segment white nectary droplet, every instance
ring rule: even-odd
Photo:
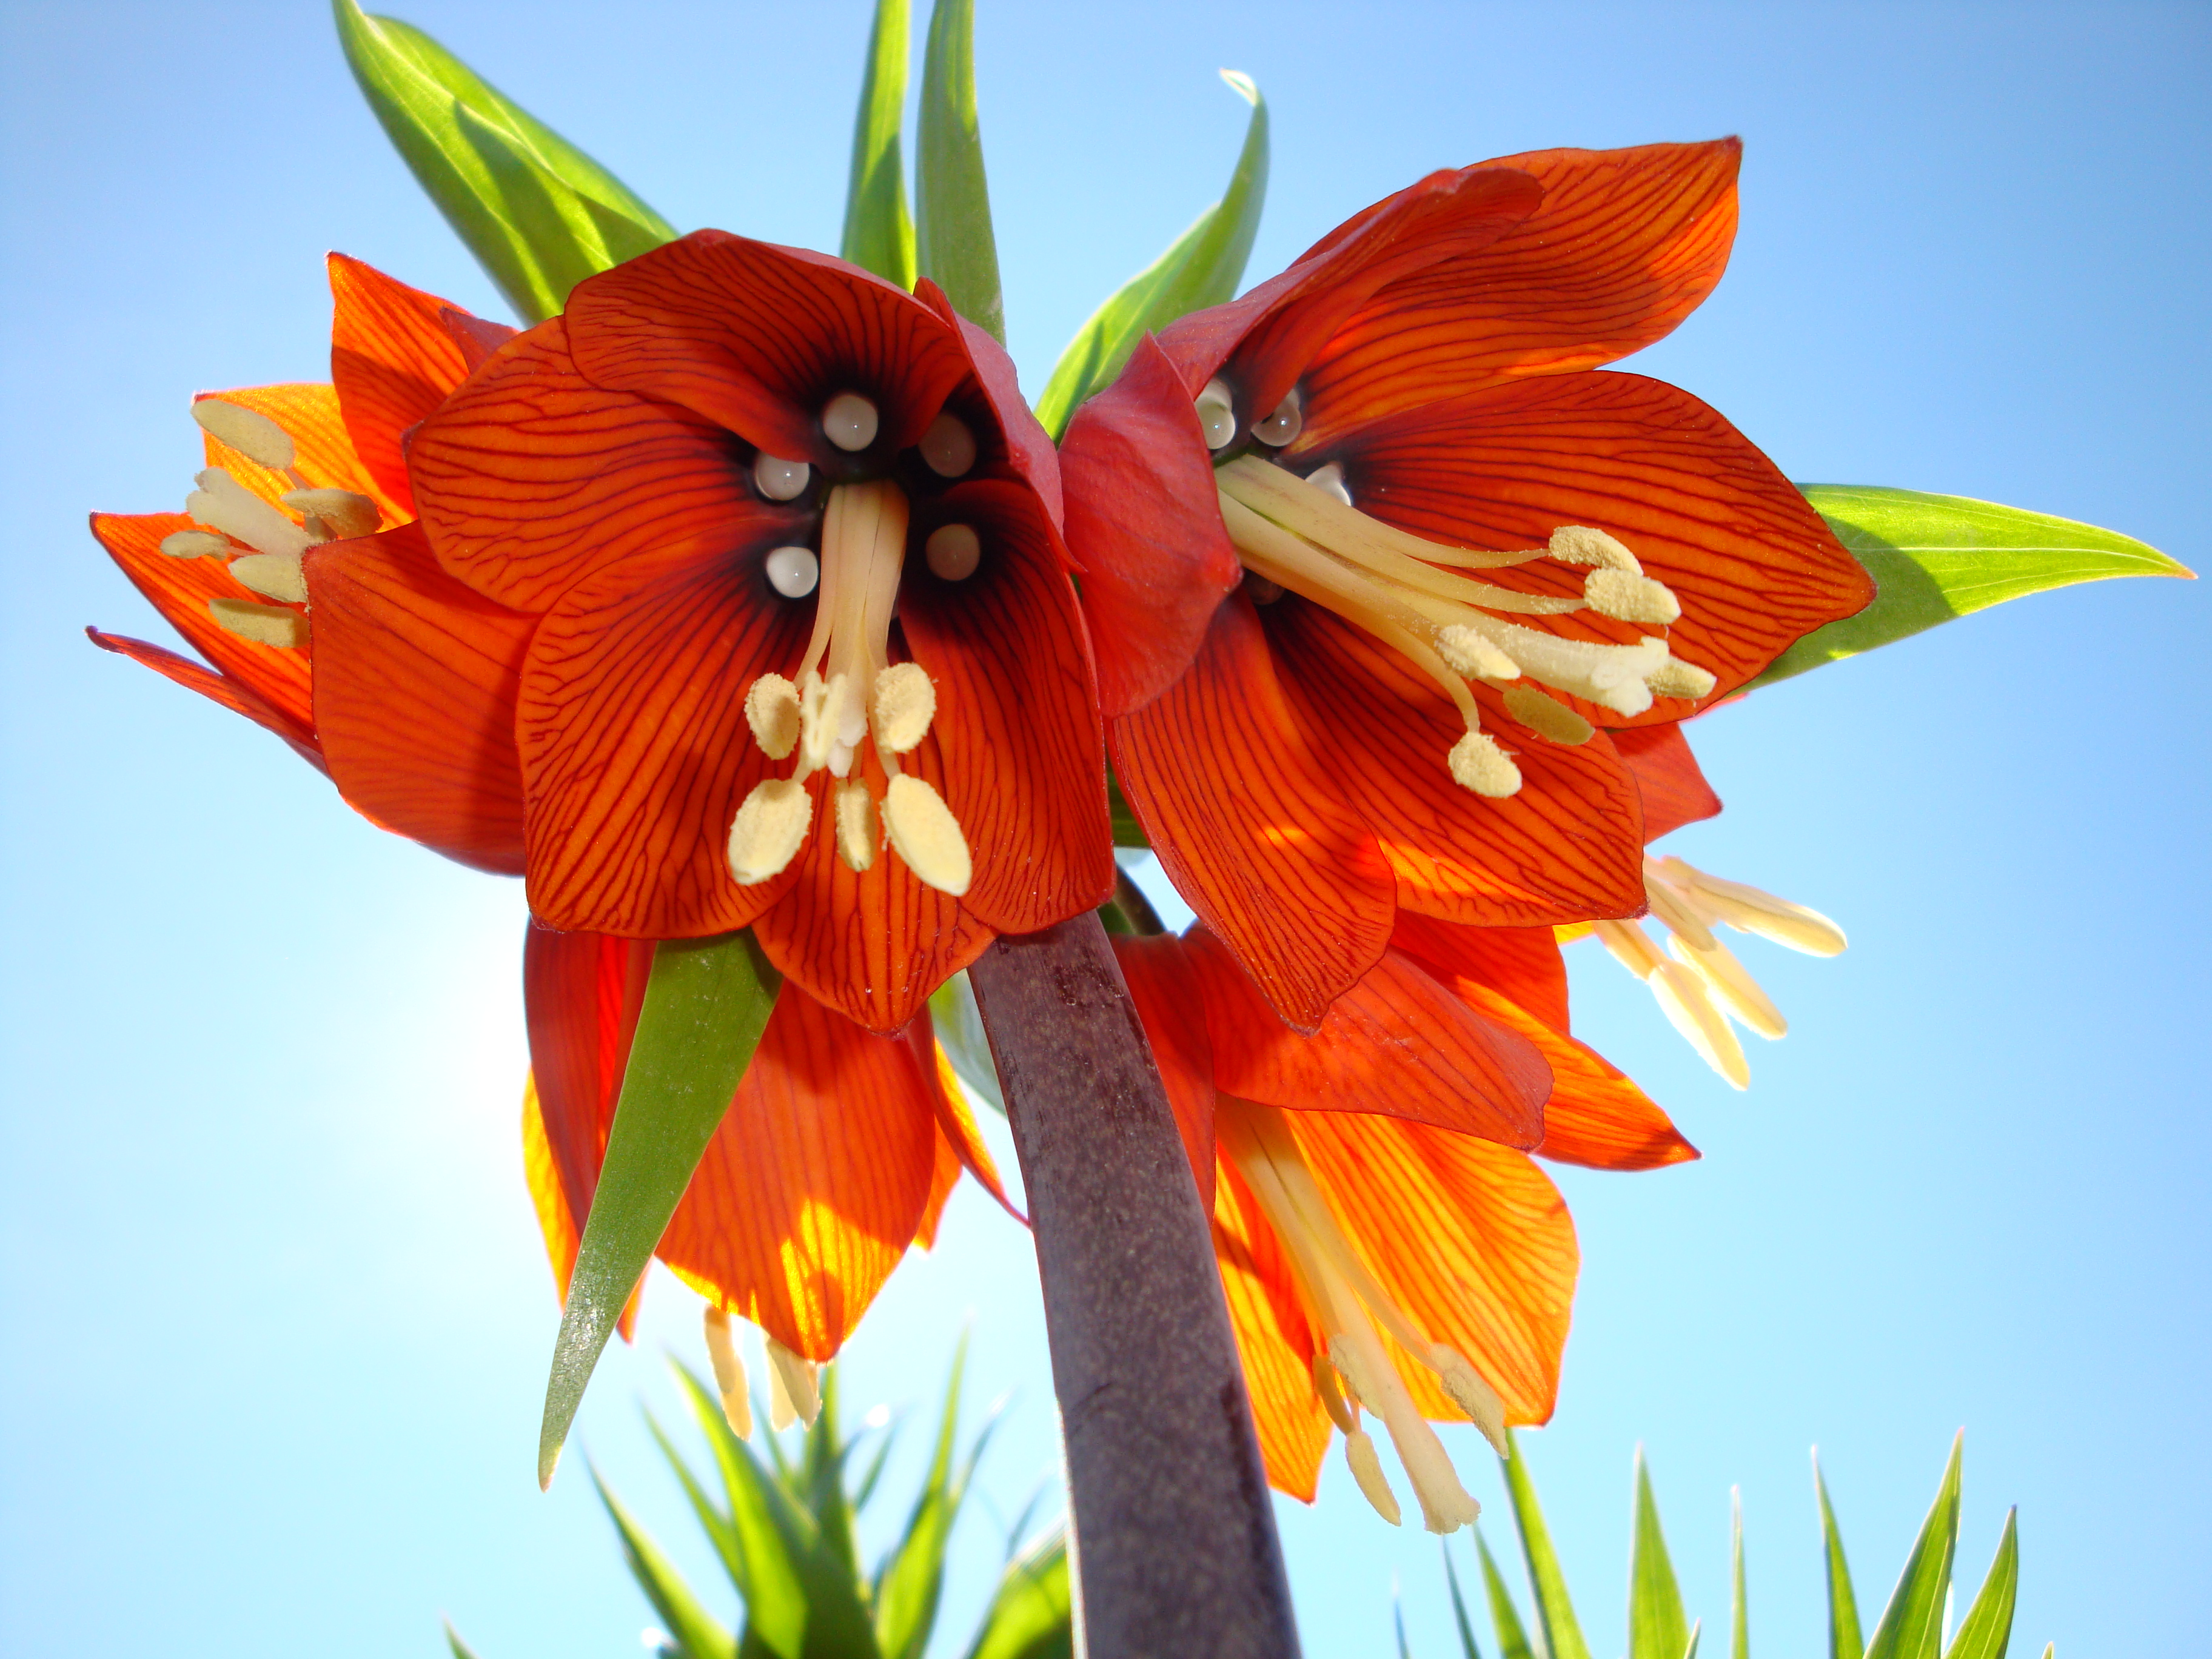
[[[963,524],[947,524],[933,532],[925,545],[925,560],[932,573],[945,581],[961,581],[974,574],[981,561],[981,540],[973,528]]]
[[[1224,381],[1217,379],[1209,382],[1194,402],[1208,449],[1217,451],[1229,445],[1235,439],[1237,426],[1231,391]]]
[[[819,580],[818,556],[810,549],[793,545],[777,547],[768,555],[764,562],[764,571],[771,586],[781,596],[794,599],[804,598],[814,592]]]
[[[1294,388],[1272,414],[1254,426],[1253,436],[1259,441],[1270,447],[1279,447],[1288,444],[1299,435],[1303,426],[1302,405],[1298,392]]]
[[[939,415],[921,439],[919,447],[923,459],[933,474],[950,479],[964,477],[975,465],[978,451],[975,437],[967,423],[955,414],[946,410]]]
[[[811,465],[804,461],[782,459],[762,452],[757,458],[752,470],[756,487],[766,499],[781,501],[793,500],[805,490],[811,477]]]
[[[830,443],[849,453],[864,450],[875,441],[879,428],[879,415],[873,403],[860,394],[849,392],[838,393],[825,404],[821,416],[823,433]]]

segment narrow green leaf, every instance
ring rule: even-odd
[[[1746,1590],[1741,1490],[1734,1487],[1731,1492],[1731,1659],[1749,1659],[1747,1622],[1747,1601]]]
[[[855,123],[848,192],[841,249],[842,256],[910,292],[915,285],[916,265],[915,228],[909,216],[905,189],[902,135],[909,51],[909,0],[878,0]]]
[[[1631,1659],[1682,1659],[1689,1639],[1688,1621],[1668,1552],[1642,1447],[1638,1446],[1634,1459],[1634,1522],[1632,1545],[1629,1645]]]
[[[851,1449],[840,1434],[838,1372],[834,1365],[823,1368],[817,1386],[819,1407],[813,1423],[804,1429],[799,1497],[813,1516],[819,1538],[837,1565],[843,1580],[858,1586],[861,1579],[853,1512],[846,1486],[846,1468]]]
[[[1996,1555],[1982,1585],[1948,1650],[1944,1659],[2006,1659],[2013,1621],[2018,1584],[2017,1508],[2008,1511]]]
[[[1809,484],[1798,487],[1878,584],[1878,595],[1865,610],[1800,639],[1751,684],[1761,686],[1895,641],[1950,620],[2026,595],[2087,581],[2130,576],[2191,577],[2189,568],[2133,538],[2064,519],[1968,498],[1876,487]]]
[[[1447,1544],[1440,1540],[1440,1547],[1443,1553],[1457,1632],[1462,1644],[1463,1659],[1482,1659]]]
[[[1072,1589],[1065,1533],[1057,1529],[1008,1565],[966,1659],[1072,1659],[1073,1648]]]
[[[919,110],[916,185],[916,245],[918,270],[942,288],[957,311],[1004,343],[1006,322],[975,95],[973,0],[936,0],[928,33]]]
[[[1006,1109],[976,1000],[965,970],[951,976],[928,1000],[933,1034],[941,1050],[966,1088],[1004,1116]]]
[[[450,1620],[445,1620],[443,1627],[453,1659],[477,1659],[477,1656],[459,1636]]]
[[[736,1648],[731,1632],[708,1613],[654,1540],[632,1516],[593,1468],[592,1476],[599,1495],[620,1533],[626,1561],[672,1638],[678,1659],[728,1659]]]
[[[597,1188],[578,1249],[549,1381],[538,1460],[540,1486],[548,1486],[590,1376],[732,1096],[763,1030],[781,980],[749,930],[708,939],[662,941],[656,951]]]
[[[743,1564],[743,1577],[732,1569],[732,1579],[746,1607],[748,1644],[763,1645],[780,1659],[801,1659],[809,1613],[800,1562],[814,1543],[811,1519],[793,1504],[726,1423],[718,1395],[684,1366],[676,1367],[694,1415],[713,1449],[724,1485],[735,1554]]]
[[[370,107],[417,180],[520,315],[533,323],[558,313],[576,282],[673,239],[674,228],[599,164],[490,86],[433,38],[405,23],[363,13],[356,0],[333,0],[334,17],[346,58]]]
[[[954,1358],[929,1473],[900,1540],[878,1576],[874,1629],[884,1659],[919,1659],[934,1627],[943,1584],[947,1544],[964,1494],[964,1482],[955,1479],[953,1462],[960,1391],[967,1350],[967,1335],[963,1333]]]
[[[1396,1640],[1397,1659],[1413,1659],[1406,1632],[1402,1611],[1402,1604],[1394,1594],[1394,1618]]]
[[[696,1516],[714,1547],[742,1601],[748,1598],[751,1575],[742,1540],[730,1517],[716,1507],[689,1464],[649,1411],[645,1415],[648,1429],[692,1505]]]
[[[1816,1449],[1812,1458],[1825,1549],[1829,1623],[1829,1659],[1864,1659],[1864,1646],[1852,1584],[1840,1535],[1819,1463]]]
[[[1254,81],[1239,72],[1224,70],[1224,82],[1253,106],[1247,135],[1227,190],[1221,199],[1203,211],[1162,255],[1103,302],[1073,337],[1053,370],[1038,404],[1039,420],[1057,441],[1077,406],[1113,381],[1139,339],[1190,312],[1223,303],[1235,296],[1261,218],[1269,167],[1268,109]],[[1116,844],[1146,845],[1142,837],[1124,842],[1116,815]]]
[[[1116,778],[1109,767],[1108,775],[1109,803],[1114,843],[1118,848],[1145,848],[1150,846],[1148,836],[1121,789]],[[1048,423],[1048,428],[1057,441],[1060,431]]]
[[[1889,1600],[1869,1641],[1864,1659],[1938,1659],[1942,1633],[1942,1619],[1957,1535],[1963,1431],[1955,1437],[1939,1490]]]
[[[1701,1639],[1702,1624],[1701,1620],[1692,1624],[1688,1634],[1682,1659],[1696,1659]]]
[[[1548,1659],[1590,1659],[1590,1653],[1580,1630],[1528,1471],[1518,1451],[1517,1437],[1509,1431],[1507,1440],[1512,1454],[1502,1459],[1539,1622],[1542,1629]]]
[[[1503,1659],[1536,1659],[1535,1652],[1486,1541],[1478,1529],[1475,1540],[1484,1576],[1486,1595]]]

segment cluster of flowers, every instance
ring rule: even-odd
[[[224,391],[196,402],[209,463],[182,514],[95,517],[94,533],[206,664],[136,640],[93,636],[273,731],[372,820],[473,867],[527,878],[528,1167],[563,1284],[597,1177],[655,941],[750,929],[785,980],[764,1037],[659,1253],[710,1302],[709,1340],[727,1374],[731,1314],[766,1332],[780,1396],[797,1407],[911,1242],[927,1243],[962,1170],[1005,1197],[930,1024],[927,999],[989,945],[1098,907],[1115,886],[1107,764],[1198,923],[1187,933],[1116,941],[1208,1208],[1272,1480],[1310,1498],[1334,1429],[1375,1507],[1398,1518],[1361,1413],[1383,1422],[1432,1528],[1474,1513],[1430,1423],[1470,1419],[1491,1436],[1550,1414],[1577,1262],[1571,1219],[1534,1158],[1642,1170],[1696,1156],[1657,1105],[1570,1032],[1559,933],[1593,924],[1723,1069],[1741,1069],[1722,1009],[1772,1035],[1780,1019],[1711,931],[1721,921],[1817,950],[1841,945],[1821,919],[1644,852],[1649,839],[1717,809],[1677,726],[1740,688],[1796,639],[1870,599],[1867,576],[1765,457],[1694,397],[1602,366],[1667,334],[1719,280],[1735,227],[1734,143],[1530,154],[1432,175],[1347,221],[1274,280],[1148,338],[1054,449],[998,345],[925,280],[910,294],[839,259],[704,230],[583,282],[561,316],[519,333],[337,256],[331,384]],[[1650,909],[1676,937],[1666,959],[1632,920]]]

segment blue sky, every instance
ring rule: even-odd
[[[519,1176],[519,887],[454,868],[357,820],[277,743],[82,642],[82,624],[161,634],[83,531],[85,511],[172,508],[197,465],[190,392],[325,374],[329,247],[496,315],[499,302],[397,163],[353,90],[319,5],[0,5],[0,441],[13,525],[5,664],[6,1101],[0,1112],[0,1646],[11,1652],[434,1654],[443,1611],[492,1659],[632,1652],[646,1617],[574,1460],[549,1498],[530,1480],[538,1397],[556,1313]],[[1698,1066],[1634,984],[1586,945],[1574,951],[1577,1026],[1673,1109],[1705,1160],[1649,1176],[1565,1173],[1585,1260],[1559,1419],[1528,1442],[1595,1647],[1619,1650],[1632,1447],[1646,1443],[1692,1611],[1722,1620],[1729,1486],[1744,1488],[1755,1638],[1765,1652],[1820,1644],[1808,1447],[1819,1443],[1868,1600],[1887,1591],[1958,1425],[1968,1431],[1963,1564],[1978,1577],[2008,1504],[2022,1507],[2021,1650],[2136,1654],[2194,1651],[2212,1621],[2207,1218],[2205,594],[2195,585],[2134,581],[2034,599],[1759,695],[1697,728],[1727,815],[1676,837],[1684,856],[1827,911],[1853,940],[1833,962],[1745,949],[1795,1024],[1736,1097]],[[2192,5],[1017,7],[981,0],[980,86],[1014,351],[1033,392],[1075,325],[1218,191],[1242,128],[1218,66],[1254,74],[1276,112],[1274,182],[1251,274],[1265,276],[1348,213],[1433,167],[1545,145],[1744,136],[1743,227],[1728,281],[1687,325],[1635,364],[1717,404],[1796,477],[1955,491],[2112,525],[2203,568],[2212,14]],[[707,223],[811,246],[836,243],[865,7],[421,2],[404,9],[688,228]],[[939,1253],[904,1267],[851,1349],[850,1401],[927,1404],[963,1321],[975,1330],[973,1397],[1014,1392],[988,1485],[1006,1514],[1057,1467],[1041,1322],[1026,1240],[970,1195],[956,1202]],[[1418,1653],[1448,1650],[1434,1542],[1382,1528],[1333,1468],[1318,1507],[1282,1516],[1310,1653],[1384,1652],[1395,1576]],[[669,1408],[663,1352],[696,1357],[696,1302],[657,1279],[637,1346],[603,1369],[579,1438],[684,1559],[707,1571],[639,1426],[640,1397]],[[963,1630],[994,1545],[980,1515],[948,1622]],[[1486,1502],[1495,1471],[1465,1435],[1452,1443]]]

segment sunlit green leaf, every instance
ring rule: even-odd
[[[1073,1659],[1072,1589],[1065,1533],[1056,1530],[1008,1565],[966,1659]]]
[[[1865,1659],[1938,1659],[1942,1634],[1942,1620],[1957,1534],[1963,1432],[1954,1441],[1937,1495],[1925,1519],[1899,1580],[1867,1645]]]
[[[1981,1588],[1947,1651],[1945,1659],[2005,1659],[2013,1623],[2018,1583],[2017,1509],[2008,1513],[1997,1551]]]
[[[1635,1512],[1630,1573],[1629,1638],[1631,1659],[1683,1659],[1690,1640],[1688,1621],[1665,1542],[1646,1463],[1639,1444],[1634,1460]]]
[[[1402,1603],[1394,1597],[1394,1616],[1396,1640],[1397,1659],[1413,1659],[1406,1632],[1402,1610]]]
[[[1590,1659],[1589,1650],[1582,1634],[1526,1462],[1518,1454],[1517,1437],[1508,1432],[1511,1455],[1502,1459],[1534,1599],[1548,1659]]]
[[[963,1084],[1003,1116],[1006,1109],[972,987],[964,970],[951,976],[928,999],[933,1030],[939,1046]]]
[[[1452,1561],[1448,1544],[1441,1544],[1457,1633],[1462,1644],[1462,1659],[1481,1659],[1481,1655]]]
[[[1730,1659],[1749,1659],[1747,1618],[1741,1488],[1731,1492],[1731,1632]]]
[[[1056,441],[1079,404],[1114,380],[1139,340],[1187,313],[1224,302],[1234,296],[1244,270],[1261,216],[1270,164],[1267,108],[1254,81],[1239,72],[1224,70],[1222,78],[1253,107],[1243,149],[1224,196],[1202,213],[1161,256],[1106,300],[1077,332],[1054,367],[1038,404],[1039,419]],[[1144,845],[1143,839],[1121,842],[1117,817],[1117,844]]]
[[[1692,1624],[1688,1634],[1683,1654],[1683,1659],[1696,1659],[1701,1641],[1702,1620]]]
[[[733,1554],[742,1566],[731,1566],[732,1577],[746,1607],[748,1645],[763,1645],[779,1659],[800,1659],[808,1623],[808,1607],[799,1559],[813,1543],[811,1519],[793,1504],[728,1425],[718,1395],[686,1368],[677,1368],[694,1415],[715,1455],[725,1488],[731,1549],[724,1552],[726,1565]],[[664,1439],[662,1444],[673,1464],[682,1462]],[[720,1547],[721,1536],[710,1527]]]
[[[621,1536],[625,1559],[673,1643],[678,1659],[728,1659],[736,1647],[730,1632],[706,1611],[658,1545],[629,1512],[594,1468],[592,1479]]]
[[[444,1624],[444,1633],[447,1641],[452,1659],[477,1659],[476,1656],[460,1637],[451,1622],[447,1620]]]
[[[973,0],[936,0],[928,33],[918,117],[916,191],[916,246],[919,271],[941,287],[957,311],[1005,343],[1004,308],[975,102]]]
[[[2121,534],[2057,517],[1967,498],[1875,487],[1809,484],[1799,488],[1878,584],[1877,598],[1860,614],[1826,625],[1797,641],[1752,684],[1765,685],[1894,641],[1946,622],[2025,595],[2083,582],[2130,576],[2190,576],[2187,568],[2144,544]]]
[[[1485,1582],[1486,1595],[1501,1651],[1501,1659],[1536,1659],[1534,1650],[1487,1544],[1478,1530],[1476,1542]]]
[[[1829,1618],[1829,1659],[1864,1659],[1864,1647],[1852,1583],[1839,1532],[1815,1452],[1813,1462],[1817,1499],[1823,1536]]]
[[[431,37],[407,24],[362,13],[356,0],[332,0],[336,22],[345,56],[371,108],[416,179],[520,315],[534,323],[560,312],[576,282],[673,239],[674,228],[596,161],[495,89]]]
[[[538,1460],[540,1486],[548,1485],[592,1370],[728,1105],[766,1024],[781,980],[749,930],[713,938],[663,941],[657,947],[599,1182],[576,1255],[548,1385]]]
[[[929,1471],[900,1540],[880,1570],[876,1586],[875,1626],[878,1646],[886,1659],[919,1659],[934,1626],[943,1584],[946,1547],[964,1492],[963,1483],[956,1480],[953,1462],[960,1391],[968,1342],[963,1333],[952,1368]]]
[[[910,292],[916,275],[915,235],[907,204],[902,141],[909,53],[909,0],[878,0],[855,123],[848,198],[841,249],[842,256]]]

